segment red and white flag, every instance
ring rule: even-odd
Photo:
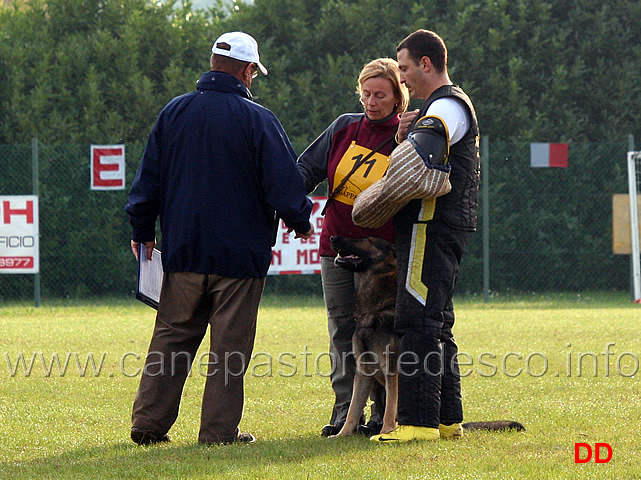
[[[555,167],[568,168],[568,143],[531,143],[531,167],[537,168]]]

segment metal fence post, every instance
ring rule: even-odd
[[[484,303],[489,302],[490,267],[489,230],[489,137],[484,135],[481,139],[482,157],[481,167],[482,171],[482,185],[483,203],[482,207],[483,215],[483,222],[482,226],[483,230],[482,238],[483,250],[483,281]]]
[[[634,260],[633,256],[634,252],[633,250],[630,256],[630,292],[631,300],[634,301],[636,300],[634,281]],[[628,147],[627,152],[631,152],[635,151],[635,146],[634,137],[631,133],[628,136]],[[627,159],[627,154],[626,157]]]
[[[38,143],[37,138],[32,138],[32,189],[33,195],[38,196],[39,194],[38,165]],[[34,274],[34,300],[35,306],[37,309],[40,305],[40,272]]]

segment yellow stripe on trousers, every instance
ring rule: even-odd
[[[427,237],[427,223],[417,223],[413,225],[412,239],[411,240],[405,289],[420,303],[425,306],[429,287],[422,282],[422,277]],[[424,200],[423,199],[418,221],[421,222],[426,222],[432,219],[434,214],[436,199]]]

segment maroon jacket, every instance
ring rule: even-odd
[[[363,114],[350,113],[339,116],[299,157],[297,163],[304,180],[305,186],[308,193],[313,191],[319,183],[326,179],[328,180],[328,193],[333,192],[336,187],[334,181],[338,165],[353,141],[359,146],[372,150],[388,139],[392,139],[380,149],[378,153],[388,156],[396,145],[394,138],[400,118],[396,114],[379,121],[371,121]],[[351,217],[352,205],[333,199],[329,204],[326,211],[320,241],[319,252],[321,256],[333,256],[337,254],[331,249],[329,237],[336,235],[352,238],[360,238],[371,236],[382,238],[390,242],[394,242],[394,231],[391,221],[376,230],[360,227],[354,224]],[[356,171],[362,176],[368,165],[363,165]],[[375,175],[371,180],[377,180]]]

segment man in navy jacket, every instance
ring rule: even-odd
[[[194,91],[175,98],[163,108],[150,135],[126,205],[133,231],[131,245],[136,258],[141,244],[148,259],[154,247],[156,218],[160,218],[164,277],[156,323],[140,384],[133,408],[131,438],[137,444],[150,444],[169,440],[166,434],[177,418],[183,386],[196,352],[210,324],[212,328],[210,349],[205,360],[208,370],[202,407],[199,443],[254,442],[254,436],[238,431],[243,408],[243,377],[252,354],[258,308],[271,258],[272,229],[275,212],[299,238],[309,238],[314,231],[309,219],[312,206],[295,163],[296,155],[279,121],[273,113],[252,101],[250,87],[259,70],[266,76],[267,71],[259,60],[257,42],[243,32],[228,32],[218,38],[212,49],[211,71],[202,74]]]

